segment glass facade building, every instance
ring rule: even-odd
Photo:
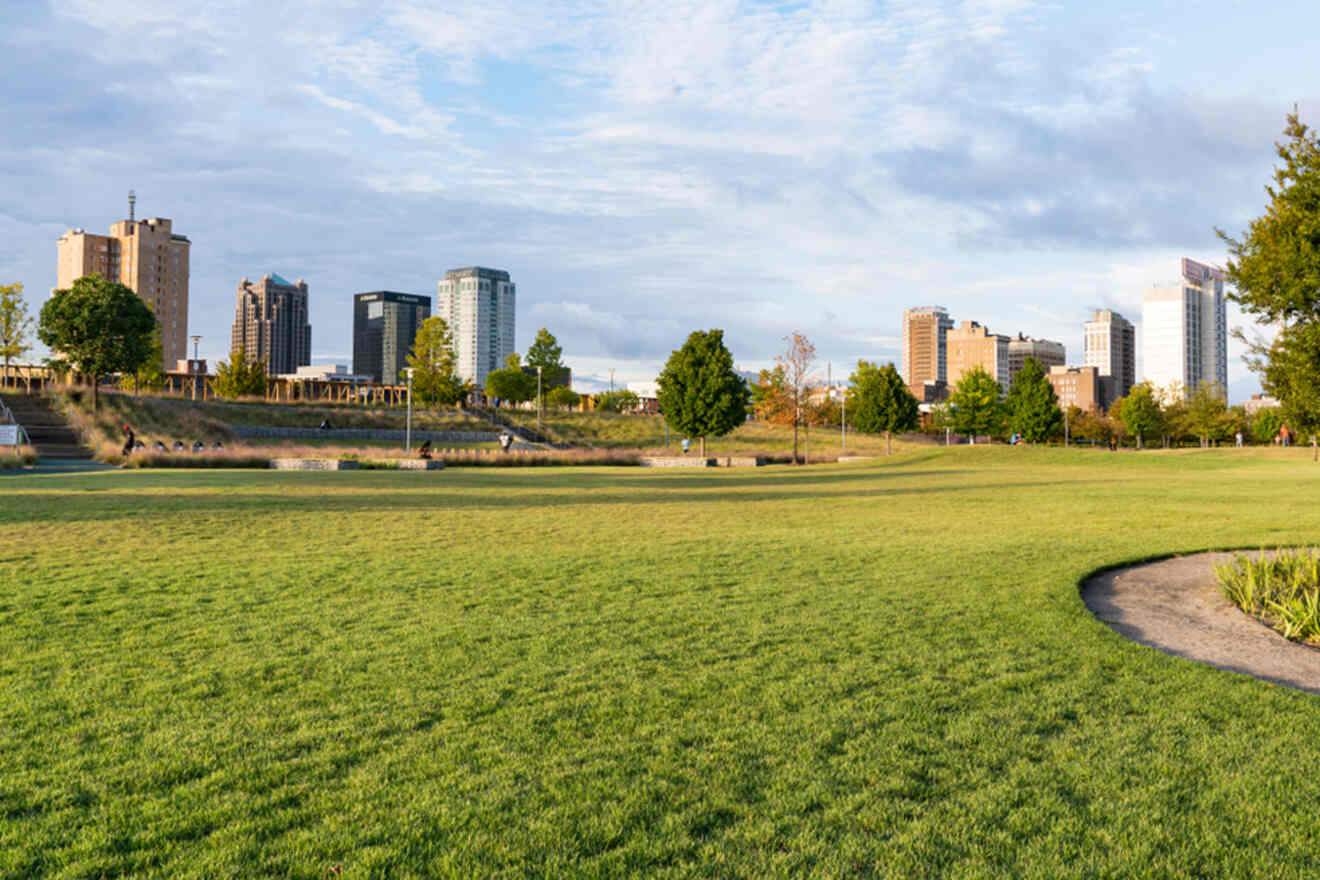
[[[431,300],[426,296],[388,291],[375,291],[354,295],[353,374],[372,377],[374,381],[392,384],[404,381],[401,374],[422,323],[431,316]]]

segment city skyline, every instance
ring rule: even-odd
[[[766,366],[793,329],[804,331],[837,374],[858,360],[899,361],[902,307],[932,300],[998,328],[1018,328],[1082,351],[1078,316],[1106,308],[1136,315],[1142,290],[1185,253],[1212,264],[1224,258],[1213,227],[1239,232],[1260,211],[1284,115],[1299,100],[1304,121],[1314,103],[1297,85],[1316,64],[1302,35],[1320,13],[1309,11],[1282,47],[1253,10],[1207,3],[1193,21],[1172,7],[1127,2],[1093,11],[1025,2],[841,7],[821,4],[536,7],[497,2],[427,9],[406,2],[325,9],[299,4],[232,17],[221,7],[72,2],[22,4],[0,40],[8,114],[21,121],[7,142],[0,278],[23,282],[36,309],[56,283],[51,244],[69,227],[104,228],[136,187],[141,215],[170,217],[193,241],[189,328],[211,360],[225,355],[230,290],[247,267],[277,267],[312,283],[317,362],[351,359],[351,312],[341,302],[357,290],[430,292],[447,265],[502,265],[520,281],[519,351],[542,325],[552,329],[586,381],[650,376],[693,328],[722,327],[741,365]],[[1237,61],[1229,91],[1217,64],[1173,50],[1227,31],[1270,38],[1271,54]],[[1255,389],[1231,345],[1229,385]],[[547,25],[533,33],[513,25],[531,13]],[[271,67],[235,65],[256,51]]]

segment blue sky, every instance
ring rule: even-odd
[[[1115,307],[1136,321],[1143,286],[1175,278],[1180,255],[1215,263],[1225,258],[1213,227],[1239,232],[1262,208],[1276,140],[1294,101],[1308,122],[1316,101],[1318,7],[1302,3],[834,2],[376,2],[285,3],[89,0],[10,2],[0,34],[4,136],[0,151],[0,282],[22,281],[37,308],[55,281],[56,239],[71,226],[100,232],[126,214],[126,191],[137,189],[139,216],[167,216],[193,241],[190,326],[211,359],[226,357],[236,283],[272,271],[310,283],[315,361],[350,361],[352,293],[384,288],[432,295],[445,269],[476,264],[508,269],[519,286],[518,348],[544,325],[557,335],[581,383],[649,378],[692,329],[720,326],[741,367],[765,366],[794,329],[805,332],[837,374],[858,360],[898,360],[900,311],[932,302],[1000,331],[1062,340],[1073,363],[1082,360],[1081,325],[1093,307]],[[1235,401],[1257,387],[1231,345],[1230,381]]]

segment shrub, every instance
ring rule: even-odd
[[[1260,619],[1289,639],[1306,642],[1320,642],[1320,553],[1315,548],[1280,552],[1271,558],[1263,550],[1256,560],[1240,554],[1232,562],[1215,566],[1221,589],[1227,598],[1245,612]]]

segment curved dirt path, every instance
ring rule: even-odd
[[[1086,606],[1102,621],[1123,636],[1167,653],[1312,693],[1320,693],[1320,650],[1290,641],[1240,611],[1219,592],[1212,566],[1233,559],[1235,552],[1217,552],[1186,556],[1102,572],[1083,581],[1081,593]]]

